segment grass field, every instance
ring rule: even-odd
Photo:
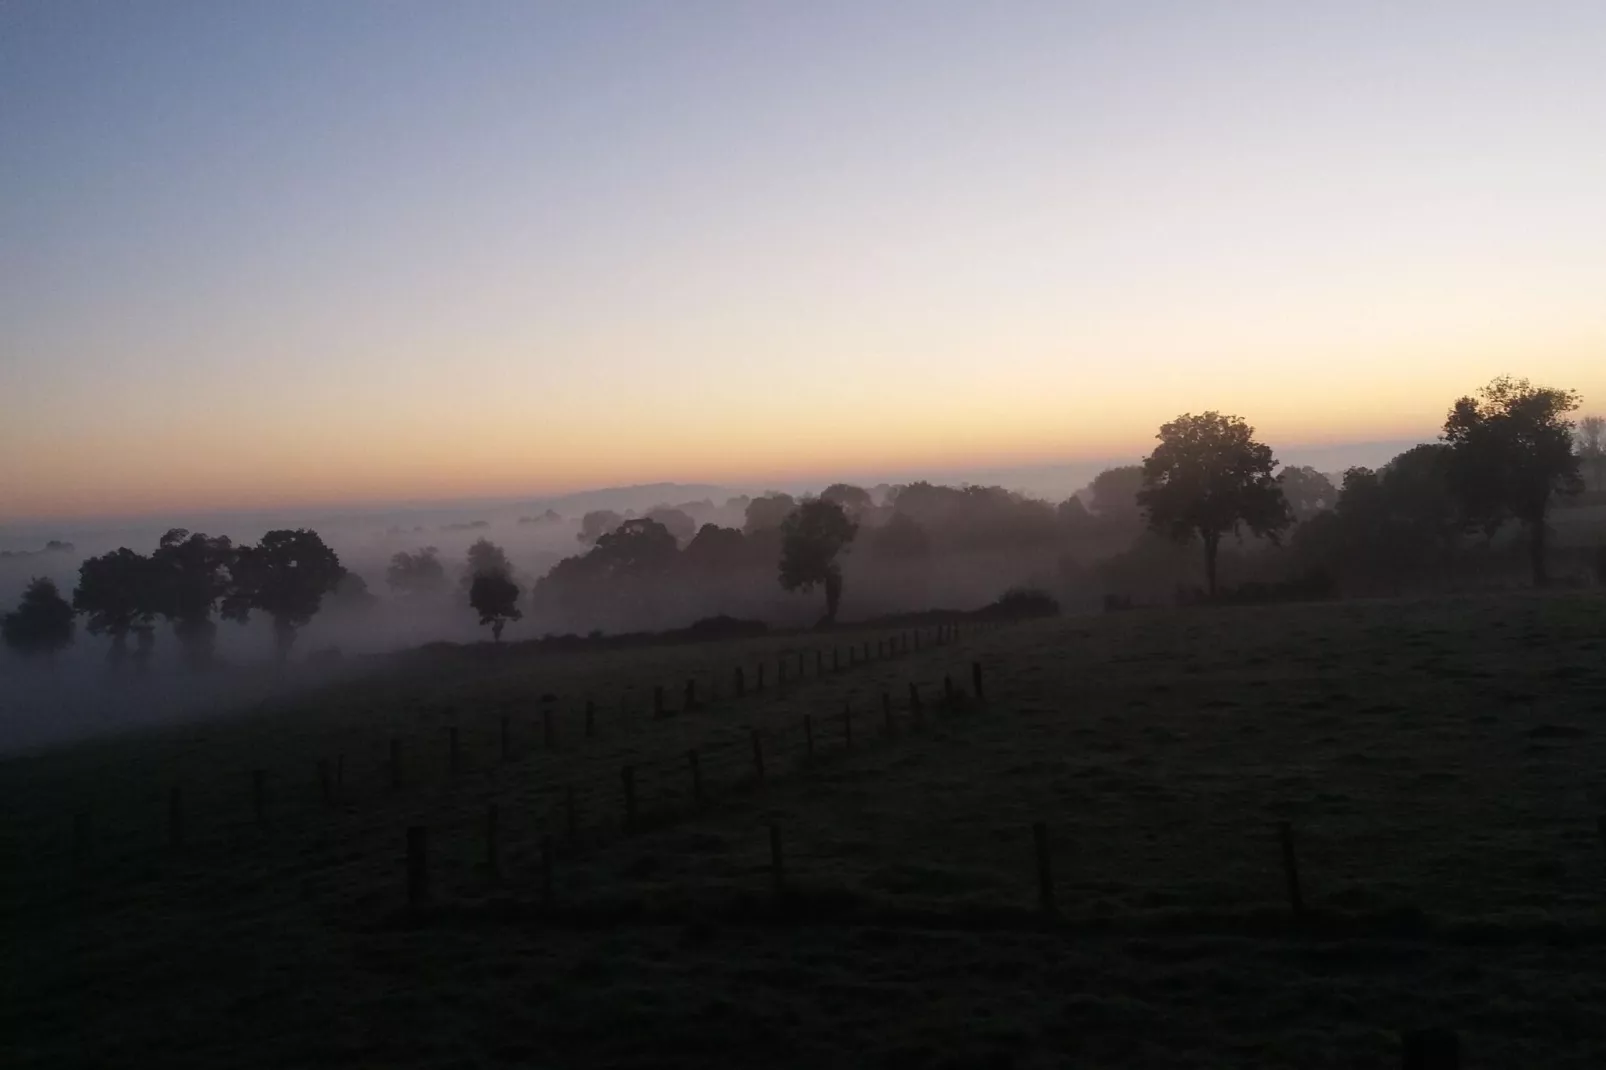
[[[361,1065],[1396,1066],[1399,1029],[1448,1024],[1461,1032],[1471,1067],[1600,1066],[1606,1056],[1606,851],[1596,821],[1606,810],[1606,605],[1591,598],[1508,598],[1147,612],[1009,625],[816,677],[812,652],[829,640],[795,637],[565,655],[482,649],[440,654],[249,717],[12,760],[0,765],[7,1065]],[[433,907],[405,910],[402,851],[408,825],[428,827]],[[1058,916],[1039,916],[1032,823],[1049,826]],[[1296,923],[1288,907],[1275,823],[1292,825],[1307,911]],[[944,674],[967,692],[972,661],[984,665],[988,700],[941,701]],[[640,829],[626,836],[621,767],[633,767]],[[781,830],[787,889],[772,894],[769,827]],[[265,771],[267,822],[255,821],[250,770]],[[172,786],[181,784],[182,844],[168,844]],[[488,809],[497,810],[498,875],[486,868]],[[551,905],[543,903],[542,841],[552,840]],[[694,802],[688,750],[698,751],[706,805]],[[878,645],[894,633],[849,632],[828,642]],[[665,685],[672,716],[651,716],[653,685]],[[552,692],[552,746],[543,738],[540,695]],[[318,762],[344,771],[325,803]],[[402,786],[391,786],[391,739],[400,741]],[[446,740],[454,724],[461,742],[454,774]],[[897,702],[890,734],[880,705],[884,691]],[[766,766],[759,782],[751,748],[756,729]],[[688,677],[703,706],[681,710]],[[918,725],[908,704],[910,682],[923,699]],[[731,694],[741,664],[749,693]]]

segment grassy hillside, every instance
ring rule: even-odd
[[[0,764],[4,923],[13,949],[0,1027],[23,1065],[689,1065],[713,1060],[793,1065],[1152,1065],[1397,1066],[1397,1030],[1438,1023],[1460,1029],[1476,1066],[1596,1066],[1605,1054],[1606,856],[1597,826],[1606,764],[1606,606],[1588,598],[1511,598],[1132,613],[999,627],[822,676],[796,637],[554,656],[470,648],[248,718]],[[401,851],[409,824],[428,828],[433,905],[407,910]],[[1048,825],[1057,915],[1040,915],[1031,825]],[[1292,826],[1307,912],[1291,918],[1275,827]],[[779,827],[787,866],[778,900],[770,871],[770,825]],[[633,768],[638,828],[627,835],[621,768]],[[181,784],[182,843],[168,843],[172,786]],[[266,823],[254,819],[251,769],[266,781]],[[495,805],[499,872],[487,868],[487,822]],[[984,665],[987,702],[968,695],[971,662]],[[651,716],[653,685],[666,685],[670,716]],[[344,774],[324,802],[318,762]],[[543,736],[541,694],[553,693],[551,747]],[[697,750],[704,805],[694,799],[688,750]],[[400,744],[402,786],[391,785],[391,739]],[[460,742],[455,774],[446,742],[454,725]],[[688,677],[703,704],[682,710]],[[741,664],[749,693],[731,694]],[[942,702],[946,674],[961,693]]]

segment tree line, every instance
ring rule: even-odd
[[[1057,555],[1062,581],[1096,568],[1093,581],[1115,589],[1164,569],[1167,545],[1195,548],[1204,576],[1203,598],[1222,596],[1219,568],[1226,539],[1258,547],[1253,572],[1339,576],[1356,586],[1398,584],[1444,565],[1513,524],[1524,533],[1528,570],[1536,586],[1546,584],[1550,510],[1606,473],[1606,423],[1592,416],[1574,425],[1577,393],[1502,377],[1450,406],[1439,441],[1411,448],[1379,469],[1350,468],[1337,484],[1312,468],[1283,466],[1244,419],[1211,411],[1180,416],[1158,429],[1157,444],[1141,464],[1105,470],[1083,492],[1055,504],[995,487],[915,484],[869,490],[840,482],[801,500],[776,491],[741,501],[742,526],[696,525],[687,507],[660,506],[637,518],[600,510],[582,517],[578,537],[586,551],[560,560],[537,580],[517,576],[504,550],[483,537],[471,546],[456,589],[496,639],[529,608],[538,619],[611,632],[684,625],[689,600],[718,604],[747,594],[765,573],[782,592],[822,592],[821,625],[834,623],[841,605],[850,550],[860,559],[860,575],[928,571],[935,558],[989,554],[1004,570],[1045,554]],[[345,584],[366,590],[313,531],[270,531],[253,547],[175,528],[147,556],[123,549],[84,561],[70,604],[48,580],[35,580],[3,623],[6,643],[25,652],[50,651],[70,643],[76,615],[91,635],[110,637],[112,665],[148,660],[157,619],[168,621],[189,665],[210,664],[216,616],[243,621],[254,611],[270,616],[281,659],[328,594]],[[386,571],[387,586],[399,600],[439,600],[451,587],[436,547],[395,553]]]

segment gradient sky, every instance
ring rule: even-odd
[[[0,518],[543,492],[665,479],[755,482],[810,474],[1142,455],[1163,419],[1210,407],[1244,414],[1274,446],[1431,435],[1454,397],[1505,371],[1582,390],[1591,407],[1606,403],[1606,3],[1543,3],[737,2],[104,2],[22,1],[0,6]]]

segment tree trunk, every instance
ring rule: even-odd
[[[1542,514],[1535,519],[1529,522],[1530,554],[1533,584],[1537,588],[1545,587],[1548,582],[1546,563],[1547,530],[1544,516]]]
[[[499,643],[501,639],[502,633],[505,623],[502,619],[492,621],[493,641]]]
[[[1213,601],[1217,593],[1217,557],[1220,536],[1216,533],[1205,533],[1203,537],[1207,586],[1207,595]]]
[[[108,651],[107,658],[109,668],[113,673],[120,672],[128,656],[126,632],[114,632],[112,636],[111,646]]]
[[[824,585],[827,605],[825,618],[823,624],[834,624],[838,609],[842,588],[842,578],[840,572],[834,570],[827,574]]]
[[[291,649],[295,640],[296,634],[295,625],[285,618],[274,618],[275,648],[278,662],[282,665],[288,662]]]

